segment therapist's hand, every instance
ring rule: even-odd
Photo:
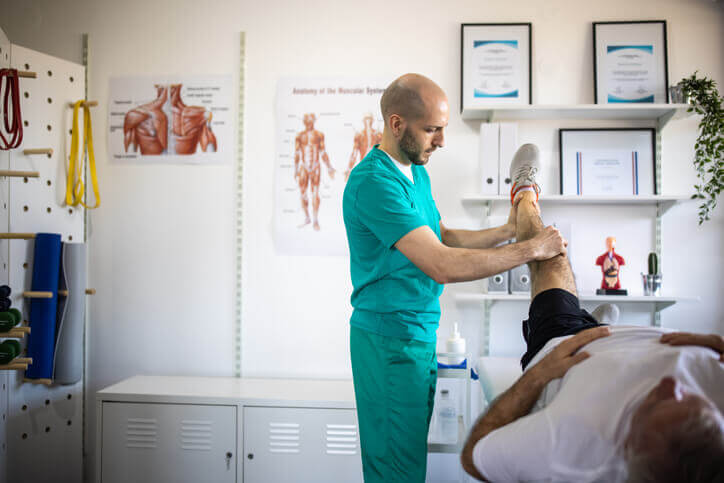
[[[570,368],[588,358],[590,354],[584,351],[578,351],[583,347],[593,341],[610,335],[610,328],[606,326],[601,326],[589,329],[580,332],[574,336],[560,343],[538,363],[529,370],[545,385],[552,380],[563,377]]]
[[[518,201],[513,205],[511,207],[506,225],[505,226],[507,232],[510,236],[511,239],[516,236],[517,217],[518,205],[519,200],[515,200]]]
[[[568,243],[563,237],[558,229],[552,226],[547,226],[534,237],[525,242],[533,246],[534,252],[534,259],[540,261],[547,260],[556,256],[561,255],[565,257],[567,254],[567,248]]]
[[[682,346],[687,345],[704,347],[712,349],[720,355],[719,361],[724,363],[724,337],[716,334],[699,334],[683,332],[675,332],[662,335],[659,342],[674,346]]]

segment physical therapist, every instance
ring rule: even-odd
[[[507,225],[480,231],[452,230],[444,226],[431,193],[430,179],[424,166],[436,149],[443,147],[449,112],[448,98],[440,87],[423,75],[407,74],[390,83],[380,100],[384,127],[382,139],[351,172],[343,197],[343,213],[351,258],[351,276],[353,285],[350,348],[365,482],[425,482],[428,428],[432,412],[437,377],[436,334],[440,316],[439,298],[445,283],[468,281],[492,276],[533,260],[544,260],[565,252],[565,242],[558,231],[551,226],[529,241],[495,247],[515,235],[516,207],[512,208]],[[516,156],[535,156],[528,144],[519,150]],[[515,190],[535,189],[519,182]]]

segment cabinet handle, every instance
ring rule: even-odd
[[[249,453],[247,456],[248,459],[251,460],[255,457],[254,456],[252,453]]]

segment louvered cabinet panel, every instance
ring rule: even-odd
[[[237,406],[104,402],[102,408],[102,446],[101,450],[102,468],[101,483],[135,483],[236,482],[236,416]]]
[[[243,410],[244,454],[244,483],[260,483],[313,482],[318,483],[363,482],[356,412],[352,409],[265,407],[244,406]]]

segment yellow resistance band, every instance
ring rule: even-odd
[[[92,127],[89,107],[81,100],[74,103],[72,125],[71,150],[66,189],[66,205],[73,206],[81,205],[87,209],[94,209],[100,207],[100,199],[92,137]],[[83,202],[84,186],[82,179],[83,177],[83,160],[87,152],[88,158],[93,190],[95,199],[95,206],[88,206]],[[79,142],[78,113],[81,106],[83,106],[84,114],[84,141],[83,152],[79,157]]]

